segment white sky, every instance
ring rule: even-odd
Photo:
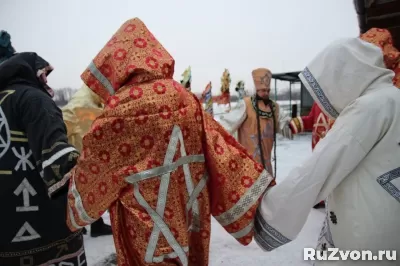
[[[175,79],[179,81],[185,68],[191,64],[192,70],[192,91],[201,92],[209,81],[212,81],[214,94],[220,94],[220,79],[225,67],[230,70],[232,81],[232,92],[237,81],[243,79],[246,83],[246,89],[252,89],[251,70],[262,66],[268,68],[274,73],[302,70],[309,61],[322,49],[331,42],[341,37],[356,37],[358,33],[357,17],[351,0],[186,0],[141,0],[85,0],[0,0],[0,29],[4,29],[11,34],[13,44],[17,51],[33,51],[38,53],[56,68],[49,78],[49,83],[53,88],[68,87],[79,88],[81,84],[80,75],[97,53],[105,44],[122,23],[133,17],[139,17],[176,60]]]

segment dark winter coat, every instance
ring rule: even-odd
[[[0,64],[0,208],[1,212],[0,227],[0,265],[18,265],[22,266],[41,265],[58,265],[62,262],[71,262],[75,265],[86,265],[83,243],[81,232],[71,233],[65,224],[68,178],[64,175],[69,172],[75,164],[79,154],[73,147],[68,144],[65,125],[62,118],[62,113],[51,98],[51,89],[38,76],[47,76],[52,69],[48,63],[35,53],[20,53],[13,56]]]

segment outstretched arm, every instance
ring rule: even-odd
[[[74,166],[79,155],[75,148],[68,144],[66,128],[62,117],[62,113],[53,100],[43,92],[38,89],[32,89],[25,94],[20,103],[19,111],[23,127],[27,137],[30,148],[37,164],[37,168],[47,187],[49,196],[52,197],[67,184],[68,178],[65,174],[69,172]]]
[[[258,244],[266,251],[270,251],[295,239],[305,223],[309,213],[314,205],[324,199],[354,170],[384,133],[386,125],[384,119],[380,116],[380,112],[373,110],[369,112],[358,112],[356,104],[343,112],[325,138],[321,141],[305,164],[291,171],[288,177],[266,193],[263,198],[255,219],[255,238]],[[376,124],[372,129],[371,123]]]
[[[277,109],[278,115],[276,116],[277,118],[277,124],[278,128],[277,132],[281,133],[283,136],[284,137],[289,139],[293,139],[292,131],[291,130],[289,125],[291,120],[291,116],[288,115],[288,113],[278,107]]]
[[[312,131],[313,127],[315,113],[317,109],[318,108],[316,103],[314,103],[310,112],[307,116],[297,117],[291,119],[290,124],[290,128],[293,134],[296,134],[301,133],[307,131]]]
[[[101,216],[118,197],[121,189],[128,185],[123,179],[132,171],[134,171],[134,167],[122,167],[126,161],[126,157],[130,152],[130,146],[120,134],[115,133],[115,128],[122,126],[123,120],[115,117],[112,113],[105,111],[102,116],[94,121],[92,128],[83,138],[83,147],[82,154],[75,168],[69,174],[71,178],[68,197],[68,201],[67,224],[72,231],[75,231],[98,220]]]
[[[256,210],[260,199],[267,188],[273,181],[272,176],[265,171],[262,166],[255,162],[242,146],[214,120],[208,114],[204,114],[204,126],[205,130],[204,143],[204,151],[206,159],[206,164],[209,176],[209,187],[211,202],[211,213],[222,226],[239,242],[244,245],[249,244],[253,237],[253,223]]]
[[[236,109],[220,117],[221,123],[227,131],[231,134],[235,133],[247,118],[246,107],[246,105],[243,105]]]

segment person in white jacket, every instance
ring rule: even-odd
[[[330,45],[317,56],[300,75],[301,80],[323,112],[337,121],[324,139],[319,142],[310,158],[301,166],[295,169],[283,180],[266,192],[259,207],[255,221],[255,240],[263,250],[270,251],[295,239],[303,227],[312,208],[315,204],[328,197],[326,219],[319,239],[318,250],[326,250],[333,247],[343,250],[369,250],[378,254],[378,250],[395,250],[399,254],[400,244],[399,230],[400,221],[400,91],[391,83],[395,73],[384,66],[382,50],[377,47],[358,38],[340,40]],[[341,260],[337,261],[324,261],[329,265],[399,265],[397,261],[366,261]],[[317,261],[315,265],[321,265],[322,261]]]

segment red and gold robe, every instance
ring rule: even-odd
[[[393,39],[390,32],[386,29],[373,28],[366,32],[367,33],[362,34],[360,38],[365,41],[373,44],[379,47],[383,51],[384,55],[384,62],[387,68],[392,70],[396,73],[393,79],[393,84],[398,88],[400,88],[400,53],[397,48],[393,44]]]
[[[297,117],[292,119],[290,123],[290,128],[293,134],[297,134],[303,132],[312,131],[312,149],[314,149],[317,144],[321,139],[325,137],[327,133],[333,124],[333,120],[331,119],[322,112],[318,105],[314,102],[311,110],[308,116]]]
[[[82,75],[82,79],[90,88],[107,102],[104,111],[94,122],[90,131],[83,139],[83,152],[76,167],[71,171],[67,222],[71,230],[76,230],[96,220],[109,208],[119,266],[164,265],[208,265],[211,215],[241,244],[248,245],[253,239],[253,222],[260,198],[272,180],[271,176],[208,114],[204,112],[197,98],[172,79],[174,68],[174,59],[154,37],[139,19],[132,19],[123,24]]]

